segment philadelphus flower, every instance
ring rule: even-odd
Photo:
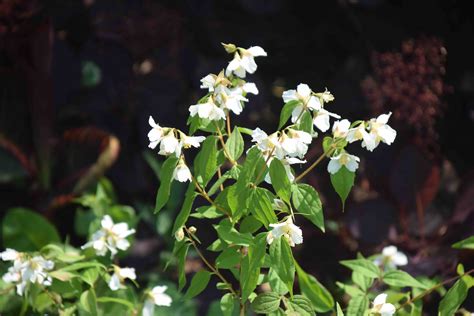
[[[346,137],[348,134],[351,122],[346,119],[342,119],[344,120],[334,122],[332,130],[333,136],[336,138],[346,138]]]
[[[392,245],[386,247],[382,249],[382,254],[377,257],[374,261],[375,265],[382,266],[391,268],[395,268],[398,266],[403,266],[408,264],[408,259],[406,255],[402,252],[398,251],[397,247]]]
[[[338,155],[331,157],[327,169],[329,173],[334,174],[338,172],[342,166],[345,166],[349,171],[354,172],[358,168],[360,159],[357,156],[351,155],[345,152],[343,152]]]
[[[189,107],[190,116],[193,117],[197,114],[200,118],[212,120],[219,120],[224,119],[225,121],[226,116],[224,110],[219,107],[216,104],[212,99],[213,98],[208,98],[208,100],[204,103],[193,105]]]
[[[289,128],[286,133],[283,133],[281,143],[281,145],[286,154],[287,155],[293,157],[298,157],[303,158],[306,153],[308,149],[308,145],[312,143],[312,137],[309,133],[302,131]]]
[[[282,97],[285,103],[295,100],[301,101],[302,104],[297,105],[292,112],[291,122],[295,123],[298,118],[305,107],[311,110],[318,110],[322,108],[319,98],[313,95],[311,90],[307,84],[302,84],[302,83],[298,85],[296,90],[288,90],[283,92]]]
[[[154,149],[160,144],[160,150],[158,154],[166,156],[173,154],[175,154],[178,158],[181,154],[182,148],[199,147],[201,142],[206,138],[202,136],[187,136],[182,132],[176,129],[172,128],[162,128],[154,120],[150,115],[149,120],[149,124],[152,128],[148,134],[149,142],[150,140],[149,148]],[[179,134],[179,138],[175,136]]]
[[[225,74],[226,76],[230,76],[232,73],[241,78],[245,78],[247,72],[253,74],[257,69],[257,65],[255,62],[254,57],[263,56],[267,56],[267,53],[260,46],[254,46],[247,49],[238,48],[234,55],[234,59],[230,62],[226,69]]]
[[[334,113],[328,111],[323,108],[322,108],[316,112],[313,117],[313,124],[319,129],[323,132],[326,132],[330,127],[330,117],[333,117],[338,119],[342,117]]]
[[[358,140],[362,140],[362,147],[365,147],[367,150],[372,151],[378,146],[381,141],[389,145],[392,144],[396,137],[396,131],[387,124],[392,112],[388,114],[383,114],[379,116],[375,119],[372,119],[366,123],[363,123],[356,127],[349,130],[347,137],[347,141],[351,143]]]
[[[135,281],[136,277],[135,269],[126,267],[127,268],[121,268],[118,266],[114,265],[114,272],[108,284],[110,289],[114,291],[125,288],[124,283],[125,279],[130,279]]]
[[[299,227],[295,225],[289,216],[286,221],[281,223],[273,224],[269,224],[272,229],[267,235],[267,244],[271,244],[275,238],[279,238],[283,236],[287,240],[291,247],[293,247],[297,244],[303,243],[302,231]]]
[[[129,248],[130,244],[126,238],[135,232],[134,228],[130,230],[127,223],[120,223],[114,224],[113,220],[109,215],[105,215],[101,221],[101,229],[93,234],[90,241],[81,247],[83,249],[93,247],[95,251],[98,256],[104,256],[110,250],[112,258],[119,250],[125,250]]]
[[[249,100],[243,96],[242,91],[244,90],[236,89],[231,90],[223,86],[216,87],[216,99],[224,108],[229,110],[233,112],[238,115],[242,112],[243,108],[241,102],[246,102]]]
[[[34,283],[45,286],[50,286],[52,283],[52,279],[48,272],[54,268],[54,262],[46,259],[41,256],[28,257],[28,255],[20,253],[13,249],[8,248],[0,254],[3,261],[13,261],[13,265],[8,270],[2,277],[3,281],[7,283],[11,283],[16,285],[16,291],[18,295],[22,296],[26,288],[29,283]]]
[[[396,309],[394,305],[390,303],[386,303],[387,294],[380,294],[374,299],[373,304],[372,313],[380,314],[382,316],[392,316],[396,311]]]
[[[172,302],[172,298],[164,292],[167,290],[167,286],[156,286],[148,293],[148,297],[145,301],[144,306],[142,312],[142,316],[154,316],[154,305],[161,306],[170,306]]]
[[[191,181],[192,177],[190,169],[189,169],[182,158],[181,157],[173,173],[173,178],[178,181],[180,182],[184,182]]]
[[[266,159],[270,153],[279,159],[283,159],[285,155],[285,152],[279,139],[278,131],[270,135],[265,132],[259,128],[256,128],[252,133],[252,141],[256,143],[257,147],[263,154]]]

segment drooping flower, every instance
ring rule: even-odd
[[[383,248],[382,252],[379,256],[375,258],[374,263],[377,265],[390,268],[395,268],[398,266],[403,266],[408,264],[408,259],[406,255],[402,252],[398,251],[397,247],[392,245],[384,248]]]
[[[200,147],[200,143],[204,141],[207,138],[203,136],[188,136],[181,132],[180,133],[180,143],[183,148],[187,149],[191,147],[199,148]]]
[[[364,122],[357,126],[349,129],[346,139],[349,143],[352,143],[359,140],[363,140],[363,143],[367,144],[367,143],[371,144],[370,147],[374,146],[370,143],[373,143],[373,139],[369,134],[366,129],[366,123]]]
[[[216,90],[216,99],[222,107],[231,111],[238,115],[242,112],[243,108],[241,102],[246,102],[249,100],[243,96],[241,89],[230,89],[223,86],[219,86]]]
[[[165,136],[161,138],[160,145],[160,150],[158,154],[166,156],[173,154],[177,155],[178,157],[181,153],[181,148],[180,143],[173,130],[170,130]]]
[[[112,291],[114,291],[125,288],[124,283],[125,279],[135,280],[136,276],[135,269],[126,267],[122,268],[118,266],[114,265],[114,272],[108,283],[109,287]]]
[[[311,110],[318,110],[322,108],[320,100],[312,94],[312,91],[307,84],[299,84],[296,90],[288,90],[283,92],[282,97],[285,103],[295,100],[302,102],[293,109],[291,119],[294,124],[299,116],[300,117],[301,113],[305,108]]]
[[[281,160],[285,157],[285,152],[280,141],[278,132],[272,133],[274,134],[269,135],[259,128],[256,128],[252,133],[252,141],[257,144],[257,148],[261,151],[265,158],[265,159],[271,154]]]
[[[164,292],[167,290],[167,286],[155,286],[147,295],[142,312],[142,316],[154,316],[154,305],[161,306],[170,306],[172,302],[172,298]]]
[[[379,115],[376,119],[371,119],[368,123],[369,132],[374,142],[366,143],[362,142],[362,146],[367,148],[367,150],[372,151],[378,146],[381,141],[388,145],[392,144],[396,137],[396,131],[387,124],[390,117],[392,113]]]
[[[342,166],[345,166],[349,171],[354,172],[358,168],[360,159],[357,156],[351,155],[345,152],[340,153],[340,154],[330,158],[330,161],[328,165],[327,169],[329,173],[334,174],[338,172]]]
[[[235,52],[233,60],[229,63],[224,74],[228,77],[232,73],[241,78],[245,78],[247,72],[253,74],[257,69],[257,65],[255,62],[254,58],[260,56],[267,56],[267,53],[260,46],[254,46],[247,49],[238,48],[238,52]]]
[[[178,163],[173,173],[173,178],[178,181],[180,182],[184,182],[191,181],[192,177],[190,169],[188,167],[182,158],[181,158]]]
[[[346,137],[348,134],[350,126],[350,121],[346,119],[345,119],[338,121],[334,122],[332,130],[333,136],[333,137],[338,138],[346,138]]]
[[[148,134],[148,136],[150,143],[148,147],[152,149],[156,148],[156,147],[162,139],[164,132],[163,128],[156,123],[152,117],[153,116],[149,116],[149,124],[152,128]]]
[[[197,114],[200,118],[212,120],[219,120],[224,119],[225,121],[225,113],[221,108],[216,105],[212,98],[208,98],[208,100],[204,103],[197,104],[195,105],[191,105],[189,108],[190,116],[193,117]]]
[[[281,145],[287,156],[294,157],[298,157],[303,158],[306,153],[308,149],[308,145],[312,143],[312,137],[309,133],[299,130],[288,128],[286,133],[282,133]]]
[[[387,294],[380,294],[374,299],[373,303],[373,306],[371,312],[374,313],[379,314],[382,316],[391,316],[396,313],[396,309],[394,305],[390,303],[386,303]]]
[[[299,227],[295,225],[290,217],[288,217],[287,220],[281,223],[273,224],[269,224],[272,229],[268,234],[267,237],[267,244],[271,244],[274,240],[283,236],[287,240],[291,247],[293,247],[297,244],[303,243],[302,231]]]
[[[323,132],[326,132],[330,127],[330,117],[333,117],[338,119],[342,118],[337,114],[330,112],[323,108],[322,108],[320,109],[314,113],[313,118],[313,123],[317,128]]]
[[[135,233],[135,229],[129,229],[128,224],[123,222],[115,224],[112,219],[109,215],[105,215],[101,221],[101,229],[93,234],[90,241],[80,248],[84,249],[92,247],[95,251],[98,256],[104,256],[109,250],[111,253],[111,258],[120,250],[126,250],[129,248],[130,244],[126,238],[131,235]]]

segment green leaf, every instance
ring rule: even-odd
[[[197,208],[195,213],[190,214],[191,217],[198,218],[203,219],[201,218],[213,219],[221,217],[224,215],[222,211],[218,211],[216,207],[211,205],[212,206],[208,205]]]
[[[345,293],[352,297],[363,295],[366,293],[359,288],[355,286],[346,284],[340,282],[336,282],[336,285],[344,291],[344,293]]]
[[[210,272],[206,270],[199,270],[193,277],[191,281],[191,283],[187,291],[184,296],[184,299],[190,299],[194,297],[199,294],[206,288],[211,276]]]
[[[439,316],[450,316],[454,315],[466,298],[468,291],[468,287],[463,279],[461,278],[451,287],[443,298],[440,302],[439,307]]]
[[[291,116],[292,113],[296,106],[300,104],[300,101],[298,100],[294,100],[287,102],[283,107],[280,114],[280,117],[278,129],[280,130],[286,123]]]
[[[357,272],[353,272],[351,277],[353,282],[361,288],[363,292],[366,292],[368,288],[370,288],[372,285],[374,281],[374,279],[365,277],[365,276]]]
[[[173,174],[177,164],[178,158],[171,154],[162,165],[160,179],[161,179],[159,188],[157,193],[155,207],[155,213],[157,213],[165,206],[168,201],[170,194],[171,185],[173,180]]]
[[[285,284],[288,288],[291,294],[293,290],[293,286],[295,271],[295,264],[291,250],[290,246],[285,238],[276,238],[270,246],[270,250],[271,268],[276,272],[279,277]]]
[[[301,117],[298,124],[298,129],[306,132],[310,134],[313,134],[313,124],[312,117],[309,111],[305,111],[305,112]]]
[[[337,312],[336,316],[344,316],[344,314],[339,304],[339,303],[336,302],[336,314]]]
[[[226,145],[228,151],[231,157],[234,161],[238,160],[242,154],[244,149],[244,141],[242,136],[238,128],[236,126],[227,140]]]
[[[281,161],[277,159],[273,159],[270,165],[270,176],[272,184],[278,196],[288,203],[290,202],[291,190],[291,185],[289,180],[285,169]]]
[[[311,301],[306,297],[302,295],[294,295],[289,301],[290,304],[293,309],[301,316],[311,316],[315,314],[313,310]]]
[[[99,269],[97,268],[90,268],[82,272],[81,276],[82,280],[88,284],[92,287],[93,287],[99,275]]]
[[[398,270],[391,270],[384,274],[383,278],[383,282],[388,285],[399,287],[404,287],[408,286],[418,288],[425,289],[425,290],[429,288],[420,282],[404,271]]]
[[[281,295],[285,295],[289,292],[287,287],[281,280],[273,269],[269,269],[269,272],[267,276],[268,277],[268,281],[273,292],[275,292]]]
[[[184,225],[187,221],[190,215],[192,208],[192,206],[197,195],[196,191],[195,193],[195,188],[193,183],[189,183],[188,188],[185,194],[185,198],[182,206],[173,226],[172,232],[173,234]]]
[[[189,243],[185,243],[184,241],[180,242],[176,242],[175,245],[174,253],[178,262],[177,261],[178,273],[178,291],[182,290],[186,284],[185,266],[187,253],[189,249],[190,245]]]
[[[251,182],[256,182],[255,185],[258,185],[264,178],[264,174],[263,172],[259,179],[255,178],[260,174],[260,170],[266,167],[265,161],[262,154],[258,148],[255,146],[248,151],[245,161],[242,166],[237,183],[237,192],[241,192]]]
[[[244,217],[240,224],[240,232],[243,233],[248,233],[252,234],[259,230],[262,226],[262,225],[261,221],[257,220],[255,216],[250,215],[245,217]]]
[[[319,196],[317,192],[312,186],[305,184],[297,184],[297,185],[292,186],[293,195],[292,193],[292,200],[295,207],[299,212],[313,223],[313,224],[324,232],[325,231],[324,224],[324,218],[322,210],[322,205]]]
[[[217,225],[213,225],[221,239],[230,244],[244,246],[249,246],[253,241],[251,234],[243,234],[239,233],[236,229],[232,227],[232,225],[228,219],[224,219]]]
[[[345,202],[349,194],[351,189],[354,184],[355,174],[354,172],[350,172],[345,166],[342,166],[337,173],[330,175],[332,184],[335,190],[338,194],[341,200],[344,211]]]
[[[307,274],[297,263],[295,263],[297,275],[298,275],[299,285],[302,293],[310,300],[315,311],[320,312],[326,312],[332,309],[334,305],[334,299],[330,293],[317,279],[312,276]]]
[[[261,233],[255,237],[255,241],[249,246],[248,250],[248,254],[242,259],[241,276],[242,300],[245,301],[249,297],[256,287],[258,283],[260,274],[260,270],[263,264],[266,251],[266,233]]]
[[[114,303],[122,305],[127,307],[128,309],[133,310],[135,306],[134,305],[132,302],[130,302],[127,300],[119,298],[111,297],[104,297],[106,296],[97,298],[97,302],[100,303]]]
[[[86,262],[81,262],[69,265],[62,268],[56,271],[76,271],[89,268],[99,268],[105,270],[106,270],[106,267],[102,264],[98,262],[94,261],[90,261]]]
[[[241,258],[241,254],[240,253],[236,247],[231,247],[224,249],[221,253],[216,259],[216,266],[219,268],[228,269],[233,268],[239,264]]]
[[[278,310],[279,306],[280,306],[281,298],[279,294],[271,292],[267,293],[263,293],[258,295],[253,301],[251,305],[252,309],[255,313],[263,314],[267,314],[275,311]]]
[[[474,236],[472,236],[468,238],[458,242],[452,245],[453,248],[460,249],[469,249],[474,250]]]
[[[223,316],[232,316],[235,308],[236,302],[233,295],[231,293],[227,293],[221,298],[220,303],[220,307],[223,314]]]
[[[11,208],[3,218],[2,228],[3,234],[3,246],[6,248],[12,248],[21,251],[36,251],[51,243],[60,243],[60,237],[55,227],[42,216],[37,213],[25,208]]]
[[[355,271],[367,277],[372,278],[378,278],[380,274],[380,270],[372,261],[365,259],[355,259],[353,260],[346,260],[339,262],[343,265],[354,271]]]
[[[271,192],[263,188],[258,187],[250,190],[250,204],[249,206],[252,211],[257,219],[268,228],[269,224],[276,223],[278,220],[273,210],[272,203],[274,196]]]
[[[198,181],[204,188],[212,177],[213,177],[217,170],[217,157],[218,153],[217,146],[217,138],[212,136],[208,136],[203,142],[200,151],[196,157],[194,161],[194,170],[195,176]]]
[[[351,299],[348,306],[347,311],[347,316],[360,316],[365,315],[365,313],[369,306],[369,301],[367,297],[362,295],[360,296],[356,296]]]
[[[65,271],[58,270],[56,271],[49,272],[49,275],[54,278],[64,282],[68,281],[75,277],[78,275]]]
[[[98,314],[97,311],[97,302],[95,293],[93,289],[94,288],[91,288],[81,294],[79,302],[79,308],[83,311],[85,315],[89,315],[94,316]]]

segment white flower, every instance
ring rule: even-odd
[[[406,255],[402,252],[398,251],[397,247],[392,245],[386,247],[382,249],[382,254],[377,257],[374,261],[375,265],[383,266],[391,268],[395,268],[398,266],[403,266],[408,264],[408,259]]]
[[[371,311],[374,313],[378,313],[382,316],[391,316],[396,313],[396,309],[394,305],[390,303],[386,303],[387,294],[380,294],[374,299],[373,303],[373,307]]]
[[[290,181],[292,184],[295,178],[295,177],[290,166],[290,165],[297,164],[303,164],[307,162],[306,160],[301,160],[297,158],[293,157],[284,157],[281,159],[279,159],[282,163],[289,181]],[[272,184],[270,175],[268,172],[265,176],[264,181],[269,184]],[[269,167],[274,157],[271,157],[268,161],[268,165]]]
[[[130,279],[135,281],[136,277],[135,269],[126,267],[125,268],[121,268],[118,266],[114,265],[114,272],[108,284],[110,289],[114,291],[125,288],[124,283],[125,279]]]
[[[15,250],[10,248],[6,248],[5,251],[1,252],[0,255],[2,260],[5,261],[15,261],[20,259],[21,255],[21,253],[20,253]]]
[[[219,86],[216,90],[216,100],[225,108],[233,112],[238,115],[242,112],[243,108],[241,102],[245,102],[249,100],[243,96],[242,93],[243,90],[239,89],[229,89],[223,86]]]
[[[144,304],[144,306],[142,312],[142,316],[153,316],[154,314],[154,307],[155,305],[160,306],[170,306],[172,302],[172,298],[169,295],[165,294],[166,289],[167,291],[167,286],[155,286],[148,294],[148,296]]]
[[[166,156],[170,155],[174,153],[178,157],[181,153],[181,146],[179,141],[176,137],[173,130],[170,130],[167,135],[161,138],[160,146],[160,150],[158,154]]]
[[[332,95],[330,91],[327,90],[327,87],[324,92],[320,93],[317,93],[316,95],[322,98],[323,102],[328,103],[326,102],[330,102],[334,100],[334,96]]]
[[[351,155],[345,152],[344,152],[340,154],[331,158],[329,163],[327,169],[329,173],[334,174],[338,172],[342,166],[345,166],[349,171],[354,172],[358,168],[360,159],[357,156]]]
[[[392,144],[396,137],[396,131],[387,124],[390,117],[392,113],[387,114],[383,114],[379,116],[375,119],[371,119],[368,124],[369,128],[370,135],[374,141],[367,143],[361,145],[367,148],[367,150],[372,151],[376,148],[381,141],[388,145]]]
[[[202,89],[208,89],[209,92],[213,92],[214,91],[214,87],[216,83],[216,76],[212,74],[208,74],[208,75],[204,77],[199,81],[202,83],[200,87]]]
[[[255,84],[256,83],[245,82],[240,88],[246,93],[251,93],[255,95],[258,95],[259,92]]]
[[[319,129],[323,132],[327,131],[330,127],[330,116],[340,119],[340,116],[334,113],[328,111],[323,108],[322,108],[316,112],[313,117],[313,124]]]
[[[252,142],[256,142],[257,146],[266,158],[271,153],[280,160],[284,158],[285,152],[282,146],[277,132],[270,135],[267,135],[264,131],[257,127],[252,133]]]
[[[95,251],[98,256],[104,256],[109,250],[111,253],[111,258],[120,250],[126,250],[129,248],[130,244],[126,238],[135,232],[134,228],[130,230],[127,223],[120,223],[114,224],[112,219],[109,215],[105,215],[100,223],[102,228],[93,234],[90,241],[81,247],[83,249],[93,247]]]
[[[180,133],[180,143],[182,146],[182,147],[186,149],[192,147],[198,148],[200,147],[200,143],[206,139],[206,137],[202,136],[188,136],[183,133]]]
[[[349,143],[352,143],[359,140],[363,140],[363,144],[362,147],[365,147],[367,143],[371,147],[373,147],[374,140],[373,139],[366,130],[365,125],[365,123],[361,123],[361,124],[354,128],[349,129],[346,139]]]
[[[349,129],[351,122],[346,119],[342,119],[344,120],[334,122],[332,130],[333,136],[336,138],[344,138],[348,135]]]
[[[308,133],[300,130],[296,130],[289,128],[287,134],[282,134],[281,145],[286,154],[293,157],[298,157],[303,158],[306,153],[308,149],[308,145],[312,142],[312,136]]]
[[[304,84],[299,84],[296,90],[288,90],[283,92],[282,97],[285,103],[287,103],[293,100],[297,100],[302,103],[296,106],[292,112],[291,122],[295,123],[297,119],[305,108],[312,110],[318,110],[322,107],[319,99],[313,95],[311,90],[308,85]]]
[[[297,244],[303,243],[302,231],[299,227],[295,225],[289,216],[286,221],[281,223],[274,224],[270,224],[270,227],[272,227],[272,231],[267,234],[267,240],[268,244],[271,244],[275,238],[279,238],[283,236],[289,243],[292,248]]]
[[[218,120],[225,119],[225,112],[214,103],[210,97],[207,101],[207,102],[194,105],[190,106],[189,109],[190,115],[193,117],[197,114],[200,118],[212,120]]]
[[[260,46],[254,46],[247,49],[239,48],[239,52],[234,53],[234,58],[229,64],[226,69],[225,74],[228,77],[232,72],[236,75],[241,78],[245,78],[247,72],[251,74],[255,72],[257,68],[257,66],[255,62],[254,57],[263,56],[267,56],[267,54]]]
[[[192,177],[190,170],[186,164],[185,163],[183,159],[180,159],[173,173],[173,178],[178,181],[180,182],[184,182],[191,181]]]
[[[148,136],[150,143],[148,147],[152,149],[154,149],[162,139],[164,133],[163,128],[158,125],[150,115],[149,117],[149,124],[152,128],[148,134]]]

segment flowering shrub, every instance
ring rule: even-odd
[[[283,101],[278,130],[269,134],[259,128],[251,129],[231,125],[231,116],[242,113],[249,93],[258,94],[256,85],[245,81],[246,75],[256,72],[255,57],[266,56],[266,52],[257,46],[246,49],[230,44],[223,44],[225,49],[234,59],[218,75],[210,74],[201,79],[201,88],[208,91],[196,104],[189,107],[189,134],[174,128],[158,126],[150,116],[150,149],[160,145],[159,154],[168,157],[163,165],[161,183],[157,195],[155,211],[159,211],[168,201],[172,180],[189,183],[181,211],[175,221],[173,231],[176,238],[174,253],[179,262],[179,288],[183,289],[186,284],[184,265],[188,250],[191,246],[199,255],[207,268],[195,274],[184,296],[190,299],[204,290],[212,275],[219,280],[217,287],[222,291],[221,308],[223,315],[244,314],[250,309],[259,314],[282,315],[308,315],[334,310],[341,316],[344,311],[334,301],[331,295],[315,278],[304,271],[293,257],[292,248],[304,242],[303,233],[297,224],[303,216],[324,232],[324,219],[321,202],[316,189],[300,180],[329,157],[327,167],[332,185],[344,204],[353,184],[360,159],[347,151],[350,144],[357,142],[369,151],[376,149],[381,143],[393,144],[397,132],[388,125],[391,113],[381,115],[376,118],[351,122],[326,109],[335,98],[329,91],[315,92],[306,84],[299,84],[296,89],[283,92]],[[386,247],[381,254],[373,257],[342,261],[343,265],[353,270],[353,284],[337,283],[351,298],[346,311],[347,315],[375,314],[380,315],[421,315],[421,296],[441,286],[426,278],[418,280],[396,267],[407,264],[408,258],[394,247]],[[189,217],[213,221],[217,239],[209,245],[202,245],[195,228],[186,226]],[[318,137],[318,132],[332,132],[323,138],[323,154],[298,175],[291,165],[307,163],[305,156],[314,138]],[[467,286],[462,294],[449,290],[440,305],[440,313],[445,316],[457,310],[465,297]],[[201,148],[192,165],[186,158],[184,150],[191,147]],[[218,254],[214,264],[205,257],[201,247]],[[208,204],[193,210],[193,203],[198,197],[203,198]],[[473,283],[467,273],[461,272],[459,282]],[[257,285],[268,283],[267,291],[257,294]],[[246,149],[243,135],[250,136],[251,146]],[[191,136],[198,132],[208,136]],[[294,287],[297,279],[300,291]],[[411,292],[401,292],[406,288],[411,288]],[[331,119],[338,119],[331,126]]]

